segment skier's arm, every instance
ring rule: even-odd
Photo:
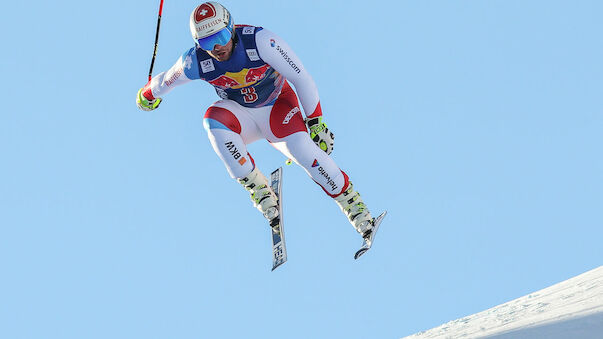
[[[196,56],[195,49],[192,48],[181,56],[170,69],[155,76],[140,90],[137,99],[137,103],[141,106],[141,100],[143,103],[145,99],[149,102],[153,102],[157,100],[161,101],[161,97],[169,92],[177,86],[182,85],[196,79],[199,79],[199,73],[196,64]],[[153,107],[141,107],[142,109],[147,108],[148,110],[156,108],[158,104]]]
[[[298,95],[307,118],[306,123],[313,141],[323,150],[329,155],[333,150],[334,136],[329,130],[326,125],[322,120],[322,113],[317,88],[314,81],[310,75],[306,70],[300,60],[286,42],[275,34],[265,29],[263,29],[256,34],[256,43],[260,57],[293,84]]]
[[[293,84],[298,95],[302,106],[305,113],[308,118],[320,117],[322,114],[317,87],[312,77],[306,70],[301,61],[284,40],[272,32],[266,29],[263,29],[256,34],[256,44],[260,57]]]

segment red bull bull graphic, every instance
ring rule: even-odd
[[[234,79],[225,75],[221,75],[221,76],[213,80],[209,81],[208,82],[214,86],[217,87],[224,89],[231,88],[239,85],[241,84]]]
[[[240,71],[235,73],[231,72],[227,72],[214,80],[208,81],[212,85],[223,89],[234,88],[234,89],[241,88],[253,85],[257,82],[265,78],[267,74],[271,68],[269,65],[262,65],[264,66],[249,69],[245,68]]]
[[[253,83],[262,79],[265,77],[266,73],[270,67],[270,66],[266,64],[266,65],[260,67],[254,68],[249,69],[245,78],[246,83]]]

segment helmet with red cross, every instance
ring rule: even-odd
[[[233,36],[234,24],[231,16],[228,10],[223,6],[216,2],[210,1],[202,4],[195,8],[191,14],[190,19],[190,28],[192,36],[196,43],[204,50],[212,50],[216,44],[221,46],[227,44]]]

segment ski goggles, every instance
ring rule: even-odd
[[[203,38],[197,40],[198,45],[204,50],[210,51],[213,50],[215,45],[219,45],[221,46],[225,45],[229,42],[232,37],[232,33],[229,27],[225,27],[225,28],[213,34]]]

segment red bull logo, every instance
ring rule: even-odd
[[[271,68],[267,64],[260,67],[248,69],[244,69],[237,73],[227,72],[219,77],[215,79],[208,82],[214,86],[224,89],[231,88],[240,88],[249,86],[262,79],[265,78],[267,71]]]
[[[266,65],[257,68],[253,68],[249,69],[246,76],[245,75],[245,80],[247,84],[258,81],[264,78],[267,71],[270,66],[266,64]]]
[[[230,88],[241,84],[232,78],[225,75],[221,75],[221,76],[213,80],[209,81],[208,82],[214,86],[226,89],[226,88]]]

